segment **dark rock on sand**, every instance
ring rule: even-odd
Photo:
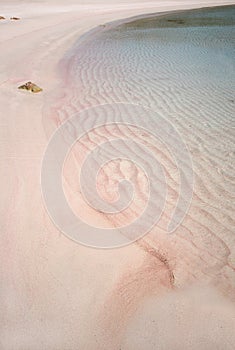
[[[34,93],[37,93],[42,91],[42,88],[39,87],[35,84],[31,82],[27,82],[27,83],[18,87],[18,89],[21,89],[30,91]]]
[[[18,17],[11,17],[10,20],[20,20],[20,18]]]
[[[5,20],[5,17],[1,16],[0,15],[0,20]]]

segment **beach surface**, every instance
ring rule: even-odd
[[[234,206],[234,175],[226,178],[227,190],[220,185],[223,174],[212,169],[206,162],[202,162],[201,171],[205,174],[213,173],[213,182],[201,177],[199,165],[194,196],[195,202],[177,236],[166,237],[164,229],[159,228],[156,240],[154,231],[138,242],[118,249],[105,250],[86,247],[69,239],[58,230],[50,219],[42,198],[40,178],[42,160],[50,137],[60,124],[81,108],[93,107],[96,98],[76,104],[77,99],[62,61],[81,35],[93,28],[117,20],[144,14],[230,4],[234,1],[123,1],[119,3],[107,1],[61,1],[10,1],[2,2],[0,16],[7,18],[0,21],[0,44],[1,166],[1,200],[0,297],[0,346],[2,350],[41,349],[131,350],[176,349],[233,349],[235,320],[235,279],[234,220],[232,213]],[[65,192],[74,211],[78,211],[84,220],[95,226],[107,227],[111,222],[76,198],[76,183],[71,176],[76,170],[72,154],[65,165]],[[35,94],[17,88],[29,80],[42,87],[43,91]],[[132,220],[136,210],[144,204],[139,193],[140,206],[127,213]],[[113,219],[116,225],[121,225],[127,218],[119,217]],[[223,137],[232,138],[231,130],[225,130]],[[103,199],[110,199],[110,193],[104,191]],[[105,180],[104,173],[101,177],[100,191]],[[21,20],[10,20],[14,15]]]

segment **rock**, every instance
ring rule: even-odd
[[[0,20],[5,20],[5,17],[1,16],[0,15]]]
[[[18,17],[11,17],[10,20],[20,20],[20,18]]]
[[[42,88],[38,87],[36,84],[32,84],[31,90],[33,93],[37,93],[42,91]]]
[[[41,88],[35,84],[29,81],[30,82],[28,82],[25,84],[18,87],[18,89],[22,89],[30,91],[34,93],[37,93],[42,91],[42,88]]]

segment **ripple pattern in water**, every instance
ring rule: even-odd
[[[183,285],[186,281],[200,279],[211,280],[232,295],[235,287],[235,249],[234,215],[235,179],[234,167],[235,161],[235,99],[234,95],[235,79],[235,5],[210,9],[195,10],[162,15],[152,15],[124,23],[118,22],[104,25],[81,39],[64,59],[61,65],[62,71],[62,78],[69,90],[65,95],[62,106],[58,115],[60,121],[67,119],[71,114],[84,108],[105,103],[124,102],[139,104],[155,110],[172,123],[180,133],[191,153],[195,178],[194,196],[188,215],[174,237],[165,236],[159,228],[152,229],[152,234],[145,237],[145,243],[140,243],[147,250],[153,247],[168,260],[167,267],[171,272],[169,279],[172,281],[172,270],[177,285]],[[169,182],[169,196],[161,228],[163,229],[177,198],[178,182],[169,154],[164,148],[131,129],[126,133],[121,127],[118,131],[122,136],[128,134],[141,139],[155,150],[165,167]],[[109,191],[112,184],[123,176],[123,168],[127,169],[136,186],[140,207],[143,205],[140,189],[146,185],[139,170],[117,162],[104,171],[99,182],[103,198],[110,199],[114,194]],[[89,148],[89,144],[95,144],[98,139],[117,132],[107,128],[88,137],[84,142],[84,149]],[[122,215],[117,218],[114,214],[110,220],[120,226],[127,216]],[[138,204],[131,207],[128,217],[135,217],[138,208]],[[160,127],[156,119],[156,127]]]

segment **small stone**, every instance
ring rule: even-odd
[[[41,88],[35,84],[29,81],[30,82],[28,82],[25,84],[18,87],[18,89],[22,89],[30,91],[34,93],[37,93],[42,91],[42,88]]]
[[[0,15],[0,20],[5,20],[5,17],[1,16]]]
[[[20,20],[20,18],[18,17],[11,17],[10,20]]]

